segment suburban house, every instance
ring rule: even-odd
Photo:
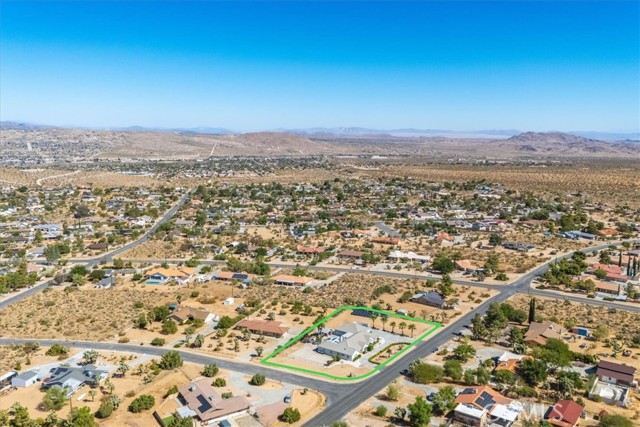
[[[435,307],[440,308],[446,308],[446,301],[444,297],[439,293],[435,291],[424,291],[416,294],[411,297],[410,301],[421,304]]]
[[[546,322],[540,323],[536,322],[532,322],[529,327],[529,328],[524,337],[524,341],[528,346],[533,347],[545,345],[548,339],[552,338],[555,339],[561,339],[562,329],[560,326],[552,322]]]
[[[14,387],[26,388],[36,383],[38,378],[38,372],[34,370],[29,370],[31,371],[26,371],[19,374],[11,378],[11,385]]]
[[[408,252],[403,252],[398,250],[394,250],[389,253],[388,258],[393,261],[402,261],[406,260],[408,261],[425,263],[430,261],[431,257],[427,255],[420,255],[410,251]]]
[[[179,387],[178,401],[183,405],[176,410],[176,415],[181,418],[193,417],[194,426],[212,426],[225,420],[247,414],[250,407],[250,403],[245,396],[233,396],[224,400],[207,378]]]
[[[297,253],[307,255],[315,255],[320,254],[324,252],[324,248],[318,247],[297,246]]]
[[[375,340],[368,326],[355,322],[351,322],[343,325],[335,329],[327,339],[323,340],[316,350],[317,352],[331,356],[337,356],[344,360],[353,361],[364,352],[367,346],[375,342]]]
[[[498,392],[487,386],[481,386],[464,389],[456,398],[455,402],[457,405],[454,410],[453,419],[463,424],[476,427],[483,427],[489,424],[507,427],[511,426],[517,419],[523,409],[522,405],[518,402],[503,396]]]
[[[99,369],[94,365],[86,365],[83,367],[72,367],[60,366],[51,370],[51,375],[43,380],[42,387],[46,389],[56,386],[69,389],[68,396],[70,396],[83,386],[88,385],[95,386],[106,377],[107,373]]]
[[[480,268],[468,260],[458,260],[454,262],[456,269],[457,269],[464,272],[475,272],[479,270],[480,270]]]
[[[574,427],[578,426],[584,408],[573,400],[560,400],[553,404],[549,409],[545,415],[545,420],[551,425],[559,427]]]
[[[357,260],[361,258],[364,254],[364,252],[352,250],[341,250],[337,255],[338,258],[347,259]]]
[[[239,281],[244,283],[248,283],[252,282],[255,278],[254,274],[236,272],[220,271],[213,276],[214,280],[232,281],[234,280]]]
[[[398,244],[399,242],[399,238],[395,237],[373,237],[370,242],[375,243],[388,245],[392,245],[394,246]]]
[[[192,307],[188,306],[180,306],[174,310],[167,318],[174,320],[179,323],[183,323],[189,321],[199,320],[205,323],[209,323],[215,321],[216,315],[206,310]]]
[[[609,361],[602,360],[598,363],[596,374],[598,378],[589,392],[589,397],[593,398],[597,395],[604,403],[615,405],[622,407],[630,407],[629,398],[630,388],[636,387],[637,383],[635,382],[636,368],[629,366]]]
[[[632,387],[636,386],[635,377],[637,369],[634,367],[604,360],[601,360],[598,364],[596,374],[599,380],[607,383]]]
[[[504,242],[502,246],[506,249],[515,250],[521,252],[528,252],[533,249],[535,249],[535,246],[530,244],[526,244],[514,242]]]
[[[282,285],[304,286],[308,284],[315,279],[303,276],[281,275],[277,275],[272,278],[275,284]]]
[[[240,330],[242,329],[246,329],[255,334],[279,338],[288,332],[289,328],[285,326],[283,326],[281,322],[268,320],[256,319],[244,319],[237,323],[234,329]]]
[[[194,269],[187,267],[165,268],[159,267],[161,268],[154,268],[149,270],[144,274],[147,279],[146,284],[163,284],[173,279],[180,285],[188,283],[194,275]]]

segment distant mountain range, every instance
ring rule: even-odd
[[[593,140],[612,141],[640,142],[640,132],[608,132],[586,131],[552,132],[524,132],[514,129],[496,129],[461,131],[438,129],[399,128],[395,129],[377,129],[358,127],[314,127],[293,129],[283,128],[268,130],[266,132],[286,133],[311,137],[364,137],[387,136],[404,138],[421,137],[431,137],[489,139],[507,139],[515,136],[531,134],[544,135],[556,135],[565,134],[582,137]],[[185,134],[218,135],[243,134],[226,128],[216,127],[170,128],[158,128],[138,126],[130,126],[128,127],[94,128],[75,127],[79,129],[83,129],[125,132],[169,132]],[[0,121],[0,129],[37,130],[65,127],[43,125],[11,121]]]

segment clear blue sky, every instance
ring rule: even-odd
[[[1,0],[0,31],[0,118],[58,125],[186,127],[207,126],[246,130],[324,126],[359,126],[375,128],[567,130],[640,131],[640,1],[612,1],[393,2],[204,2],[94,2],[21,1]]]

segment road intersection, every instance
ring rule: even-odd
[[[606,301],[600,301],[573,294],[561,295],[552,291],[531,288],[531,283],[535,277],[547,271],[554,259],[537,267],[510,283],[501,285],[461,280],[453,280],[457,284],[495,290],[499,292],[485,301],[468,313],[449,324],[427,340],[416,345],[414,349],[381,370],[377,374],[358,382],[338,383],[269,368],[255,364],[236,362],[184,350],[179,350],[184,361],[200,364],[216,363],[220,368],[252,375],[260,372],[275,380],[318,390],[326,396],[327,402],[324,410],[305,424],[310,427],[322,427],[342,418],[394,380],[415,360],[428,356],[451,339],[470,323],[476,314],[484,314],[491,304],[503,302],[515,295],[524,293],[625,310],[640,312],[640,307]],[[55,340],[21,339],[0,338],[0,345],[17,344],[36,341],[45,346],[60,344],[83,348],[92,348],[97,350],[131,352],[157,356],[164,354],[168,350],[149,346],[99,342]],[[187,192],[156,224],[137,240],[96,258],[88,259],[72,259],[71,262],[83,263],[88,267],[93,267],[102,262],[109,261],[121,254],[149,240],[161,224],[171,219],[189,198]],[[310,266],[307,268],[409,279],[427,279],[420,275],[391,271],[379,271],[338,267]],[[0,302],[1,309],[43,290],[54,281],[47,281]],[[608,248],[610,243],[581,250],[588,253]],[[290,263],[268,263],[272,267],[291,267]],[[149,263],[170,261],[164,260],[129,260]],[[202,261],[206,264],[219,264],[215,261]],[[573,253],[569,253],[559,258],[569,258]]]

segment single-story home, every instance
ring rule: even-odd
[[[414,261],[424,263],[430,261],[431,257],[427,255],[420,255],[410,251],[408,252],[403,252],[398,250],[394,250],[389,253],[388,258],[394,261],[399,261],[403,260]]]
[[[289,328],[285,326],[283,326],[281,322],[268,320],[256,319],[244,319],[237,323],[234,329],[240,330],[242,329],[246,329],[255,334],[275,337],[279,338],[288,332]]]
[[[364,254],[364,252],[352,250],[341,250],[337,255],[338,258],[349,259],[361,259],[361,258]]]
[[[284,285],[303,286],[307,285],[315,279],[303,276],[283,275],[277,275],[272,278],[275,284]]]
[[[147,283],[152,284],[163,284],[172,279],[177,281],[180,284],[185,284],[190,281],[194,274],[194,269],[187,267],[165,268],[162,267],[158,268],[154,268],[149,270],[145,273],[145,277],[147,277]]]
[[[374,342],[374,338],[368,326],[355,322],[351,322],[343,325],[335,329],[330,336],[321,342],[315,350],[319,353],[331,356],[337,356],[344,360],[353,361],[360,355],[365,352],[366,347],[370,344]]]
[[[468,260],[458,260],[454,262],[456,269],[457,269],[464,272],[475,272],[479,270],[480,268]]]
[[[551,425],[559,427],[574,427],[578,426],[580,418],[581,418],[584,408],[573,400],[560,400],[553,404],[549,409],[545,415],[545,420]]]
[[[190,320],[199,320],[205,323],[209,323],[215,321],[216,315],[208,311],[203,309],[186,306],[180,306],[174,310],[167,318],[174,320],[179,323],[183,323]]]
[[[235,280],[240,281],[244,283],[249,283],[253,281],[256,275],[248,273],[236,272],[221,271],[214,274],[213,278],[216,280],[231,281]]]
[[[528,330],[525,334],[524,339],[525,343],[531,347],[540,346],[545,345],[548,339],[552,338],[555,339],[561,339],[562,332],[562,328],[554,322],[543,322],[545,323],[532,322],[530,325]]]
[[[55,386],[69,389],[68,395],[71,395],[84,385],[96,385],[107,376],[107,372],[99,369],[94,365],[86,365],[82,367],[76,367],[60,366],[51,370],[51,375],[43,380],[42,388],[48,389]]]
[[[180,387],[178,393],[178,401],[183,405],[176,410],[176,415],[181,418],[193,417],[195,426],[212,426],[231,418],[237,417],[248,413],[250,407],[250,403],[245,396],[234,396],[226,399],[221,397],[216,388],[211,385],[209,379],[202,379]]]
[[[607,383],[626,386],[635,387],[635,377],[637,370],[635,367],[605,360],[600,360],[597,366],[596,374],[599,380]]]
[[[481,386],[464,389],[456,398],[455,402],[457,405],[454,410],[453,419],[461,423],[472,426],[483,427],[489,423],[507,427],[511,426],[523,411],[523,407],[519,402],[505,397],[495,390],[488,386]]]
[[[445,298],[439,293],[435,291],[424,291],[416,294],[411,297],[410,301],[421,304],[435,307],[440,308],[445,308],[447,304]]]

